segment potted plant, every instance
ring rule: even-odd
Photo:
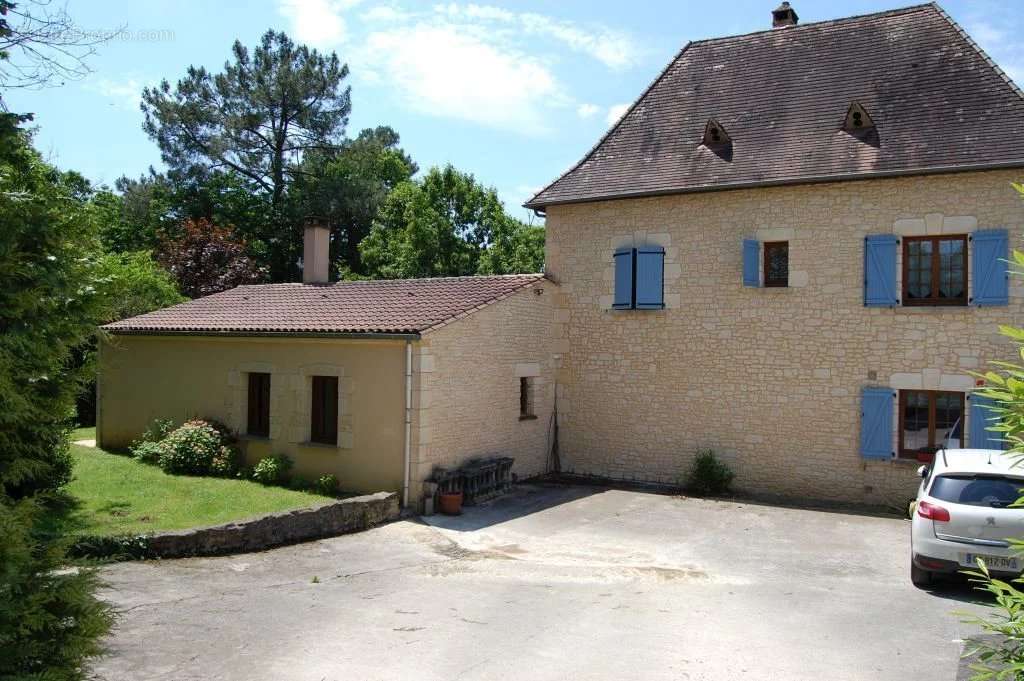
[[[917,451],[916,458],[918,462],[926,464],[930,464],[934,459],[934,452],[928,451]]]
[[[441,512],[446,515],[460,515],[463,501],[463,493],[460,489],[459,491],[442,491],[439,495],[439,508]]]

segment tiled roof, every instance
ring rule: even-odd
[[[277,334],[374,334],[415,334],[446,324],[473,311],[502,299],[543,279],[542,273],[521,275],[456,277],[424,279],[356,281],[327,284],[276,284],[243,286],[103,326],[112,333],[132,334],[186,333],[216,335]]]
[[[1024,100],[1020,91],[938,5],[930,4],[879,13],[689,43],[604,138],[576,165],[525,204],[532,208],[582,201],[753,186],[1024,165]],[[877,127],[877,137],[860,139],[841,130],[848,109],[853,101],[861,103]],[[705,127],[713,117],[732,139],[731,153],[716,153],[701,144]]]

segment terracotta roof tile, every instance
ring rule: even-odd
[[[521,275],[457,277],[424,279],[357,281],[318,285],[296,284],[275,284],[244,286],[106,325],[105,330],[118,334],[173,333],[212,334],[309,333],[385,333],[408,334],[421,333],[506,297],[543,279],[542,273]]]
[[[696,41],[687,45],[605,137],[574,167],[526,203],[535,208],[562,203],[738,187],[1007,166],[1024,166],[1024,100],[1020,91],[940,7],[930,4],[867,15],[768,30],[744,35]],[[841,130],[850,103],[859,101],[877,125],[877,139],[862,140]],[[732,138],[731,154],[715,153],[701,144],[706,124],[714,117]]]

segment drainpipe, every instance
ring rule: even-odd
[[[411,436],[412,414],[412,344],[411,340],[406,340],[405,385],[405,423],[404,446],[404,476],[402,502],[403,508],[407,508],[409,503],[410,469],[411,465]]]

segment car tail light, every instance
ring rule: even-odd
[[[920,501],[917,507],[917,511],[920,516],[940,522],[950,522],[950,515],[948,510],[942,507],[925,501]]]

